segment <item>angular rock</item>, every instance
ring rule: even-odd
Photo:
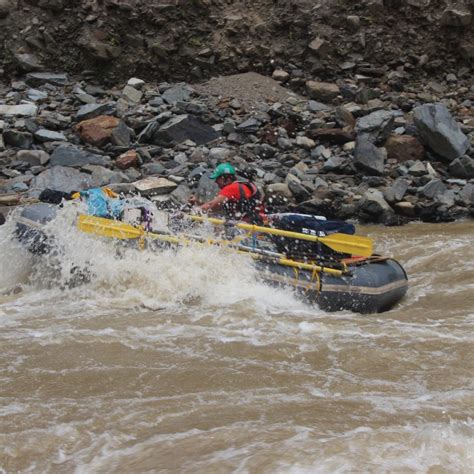
[[[79,191],[96,186],[90,174],[82,173],[75,169],[69,167],[53,166],[37,176],[32,180],[28,194],[31,197],[38,197],[41,192],[42,191],[47,188],[65,192]]]
[[[76,132],[84,142],[89,143],[95,146],[102,146],[109,142],[112,136],[114,129],[122,122],[118,118],[106,115],[101,115],[97,117],[83,121],[82,121],[73,127]]]
[[[190,88],[186,85],[182,84],[178,84],[164,91],[161,97],[168,104],[174,105],[175,104],[182,101],[185,102],[189,100],[191,96],[191,92]]]
[[[117,146],[129,146],[131,142],[132,136],[131,130],[129,129],[123,121],[120,121],[117,127],[112,130],[111,138],[111,143]]]
[[[141,166],[141,168],[140,168],[144,176],[157,175],[162,174],[166,169],[161,163],[153,162],[151,163],[147,163]]]
[[[301,183],[299,179],[295,176],[288,174],[286,180],[289,189],[298,202],[310,198],[310,193]]]
[[[391,135],[385,143],[385,147],[387,151],[387,155],[388,159],[393,159],[401,163],[411,160],[417,161],[418,160],[424,160],[425,152],[423,145],[419,142],[417,138],[409,135]]]
[[[439,179],[433,179],[420,189],[420,193],[426,197],[432,199],[446,192],[447,189],[444,183]]]
[[[134,183],[135,189],[141,194],[146,196],[168,194],[173,191],[177,188],[177,184],[165,178],[161,177],[148,177]]]
[[[467,183],[459,193],[459,196],[463,202],[467,205],[474,205],[474,184],[472,183]]]
[[[348,130],[354,130],[356,125],[356,121],[354,117],[350,111],[346,108],[342,106],[335,108],[335,118],[338,125],[342,128],[347,127]]]
[[[301,147],[307,150],[309,150],[315,147],[316,145],[315,141],[305,136],[297,136],[296,139],[296,144]]]
[[[23,149],[30,149],[33,144],[33,137],[31,133],[18,131],[14,130],[6,130],[3,134],[3,138],[6,145],[16,148]]]
[[[69,80],[67,74],[60,74],[44,72],[33,72],[27,74],[25,79],[26,83],[32,87],[37,87],[46,84],[50,84],[58,86],[63,86],[67,84]]]
[[[128,102],[132,104],[139,104],[143,96],[143,93],[139,90],[129,85],[126,85],[122,92],[122,97]]]
[[[271,205],[288,204],[294,202],[294,197],[287,183],[274,183],[267,186],[265,190],[265,201]]]
[[[321,169],[321,172],[325,173],[329,173],[333,172],[337,173],[343,171],[347,163],[346,158],[338,156],[332,156],[325,162]]]
[[[330,143],[339,144],[344,144],[353,141],[355,138],[355,133],[347,129],[330,129],[322,128],[320,129],[313,129],[307,131],[307,135],[314,140],[326,141]]]
[[[364,213],[369,215],[373,217],[376,221],[382,221],[385,215],[389,214],[393,212],[389,204],[385,200],[382,193],[378,190],[369,188],[362,198],[358,204],[358,209]]]
[[[129,150],[129,151],[119,156],[115,162],[116,166],[121,169],[127,169],[131,167],[137,167],[139,162],[138,155],[136,151],[134,150]]]
[[[322,82],[312,81],[306,81],[306,89],[308,94],[310,98],[315,100],[324,102],[329,103],[335,99],[340,93],[339,87],[335,84]]]
[[[79,121],[90,119],[96,117],[100,115],[114,115],[116,108],[116,104],[112,102],[101,104],[86,104],[80,108],[76,115],[76,119]]]
[[[132,87],[138,90],[140,90],[144,87],[145,83],[146,82],[141,79],[137,78],[132,78],[128,80],[127,85]]]
[[[29,117],[36,116],[38,108],[35,104],[22,104],[20,105],[0,105],[0,116],[10,116]]]
[[[67,146],[61,145],[55,149],[51,156],[50,164],[51,166],[74,167],[82,167],[90,164],[95,165],[108,166],[111,162],[110,158],[105,156],[94,154],[73,146]]]
[[[252,117],[239,124],[236,128],[236,131],[239,133],[253,134],[257,132],[262,122]]]
[[[420,161],[416,161],[408,170],[408,174],[412,176],[418,177],[423,176],[427,174],[427,169],[424,163]]]
[[[372,143],[377,144],[383,143],[388,137],[392,131],[394,124],[394,116],[392,112],[382,110],[372,112],[372,113],[361,118],[357,121],[355,130],[357,134],[363,134],[367,135]]]
[[[272,75],[272,79],[273,79],[279,82],[284,83],[288,81],[290,77],[290,75],[285,71],[281,69],[277,69],[273,71]]]
[[[474,159],[464,154],[463,156],[452,161],[449,166],[449,171],[452,176],[459,178],[470,179],[474,178]]]
[[[41,142],[60,141],[67,141],[67,139],[64,135],[63,133],[45,129],[39,129],[34,133],[34,137],[39,141]]]
[[[91,177],[96,186],[104,186],[117,183],[129,182],[130,181],[124,173],[116,171],[113,171],[102,166],[96,165],[86,165],[83,169],[91,174]]]
[[[44,151],[40,150],[22,150],[17,153],[17,160],[22,161],[28,163],[32,166],[43,166],[47,164],[50,159],[50,155]]]
[[[421,141],[437,154],[451,161],[461,156],[468,150],[470,146],[468,137],[462,133],[459,124],[455,121],[446,107],[441,104],[426,104],[414,109],[414,122],[417,128]]]
[[[142,131],[138,136],[138,142],[141,143],[146,144],[148,143],[152,144],[153,142],[155,133],[157,133],[160,127],[160,124],[156,121],[155,121],[148,123],[148,124]]]
[[[307,104],[307,108],[309,111],[314,113],[327,111],[331,110],[331,107],[325,104],[313,100],[309,100]]]
[[[210,126],[206,124],[199,119],[191,115],[178,115],[169,120],[153,133],[151,143],[163,146],[167,146],[173,143],[181,143],[187,140],[191,140],[197,145],[201,145],[212,141],[219,137],[219,134]]]
[[[410,183],[407,178],[399,177],[394,182],[391,188],[393,195],[395,201],[401,201],[405,195],[405,194],[408,189]]]
[[[332,48],[329,42],[325,40],[322,38],[318,37],[311,41],[308,46],[309,51],[316,56],[320,57],[324,57],[331,53]]]
[[[221,147],[214,147],[209,150],[209,155],[208,153],[209,160],[215,161],[216,162],[222,162],[220,163],[227,161],[233,153],[232,149]]]
[[[47,100],[46,99],[48,98],[48,94],[45,92],[35,89],[29,89],[27,92],[28,99],[34,102]]]
[[[384,165],[386,157],[386,150],[383,148],[377,148],[367,136],[363,135],[357,138],[354,153],[354,165],[360,170],[370,175],[382,175],[384,170]]]

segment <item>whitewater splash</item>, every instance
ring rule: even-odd
[[[3,270],[0,279],[0,291],[4,293],[19,286],[28,291],[36,291],[42,289],[73,291],[76,295],[94,292],[96,297],[126,301],[152,309],[175,304],[199,304],[205,307],[244,303],[282,308],[305,308],[304,304],[296,300],[290,289],[279,289],[271,288],[258,280],[251,258],[222,248],[200,245],[155,251],[138,249],[135,241],[114,241],[78,232],[75,226],[79,206],[70,205],[61,210],[56,218],[43,228],[53,246],[47,255],[31,256],[16,239],[14,233],[14,218],[10,219],[0,230],[0,245],[3,250],[0,256],[0,264]]]

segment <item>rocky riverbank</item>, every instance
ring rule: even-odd
[[[272,79],[253,73],[217,78],[206,83],[192,86],[184,83],[148,83],[134,77],[118,87],[106,88],[60,73],[33,72],[10,83],[0,101],[0,205],[13,205],[33,199],[45,188],[68,191],[106,185],[126,194],[140,193],[165,206],[186,202],[192,192],[205,199],[215,192],[215,185],[206,176],[218,162],[229,161],[254,176],[254,180],[264,191],[268,205],[273,210],[289,209],[340,218],[395,225],[414,220],[445,221],[472,216],[474,206],[474,120],[473,113],[474,87],[457,87],[448,79],[445,84],[429,83],[423,92],[412,90],[394,92],[351,81],[332,83],[306,81],[303,97],[282,86],[288,80],[286,71],[275,69]]]

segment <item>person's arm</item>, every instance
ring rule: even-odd
[[[208,211],[212,211],[216,210],[221,209],[224,203],[227,199],[228,198],[222,195],[219,195],[215,197],[215,198],[208,202],[200,206],[199,207],[200,210],[205,212]]]

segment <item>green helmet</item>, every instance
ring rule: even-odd
[[[213,173],[210,177],[210,179],[214,180],[224,175],[235,175],[236,172],[234,168],[231,164],[227,163],[222,163],[224,164],[219,164],[215,169]]]

